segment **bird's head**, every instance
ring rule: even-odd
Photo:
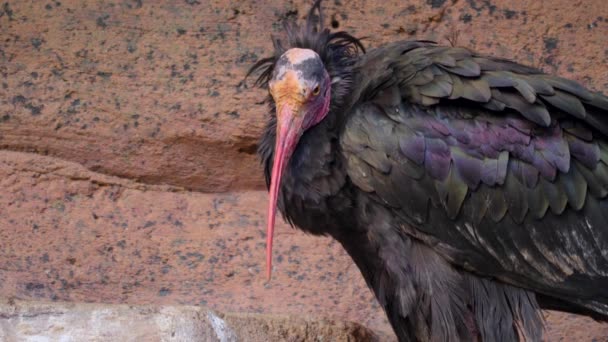
[[[275,103],[277,123],[277,133],[278,141],[285,139],[285,148],[296,144],[299,137],[306,130],[320,122],[327,114],[329,110],[331,86],[329,75],[319,55],[311,49],[291,48],[281,55],[275,65],[272,76],[268,84],[269,91]],[[286,149],[286,158],[293,151]],[[275,153],[280,152],[275,149]]]
[[[309,13],[305,25],[300,26],[291,22],[285,22],[286,48],[280,39],[273,37],[274,49],[274,56],[260,60],[251,68],[248,75],[257,72],[261,73],[256,84],[268,89],[270,95],[269,100],[274,112],[269,124],[269,128],[274,128],[274,151],[272,151],[272,169],[266,164],[266,176],[270,194],[268,213],[267,242],[267,279],[271,275],[272,243],[277,205],[282,175],[289,163],[290,158],[296,149],[302,135],[323,120],[333,107],[339,107],[344,96],[348,93],[351,77],[351,69],[359,52],[365,50],[359,40],[345,32],[334,32],[324,29],[320,6],[321,0],[316,0]]]

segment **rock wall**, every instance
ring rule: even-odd
[[[389,325],[357,271],[340,247],[329,239],[308,237],[281,224],[277,228],[274,280],[268,285],[263,282],[265,195],[255,148],[267,114],[261,101],[266,93],[242,81],[249,65],[270,53],[269,33],[280,33],[282,19],[304,17],[310,1],[246,0],[236,2],[196,0],[170,1],[131,0],[97,1],[56,0],[28,1],[0,1],[0,272],[0,296],[27,299],[139,304],[190,304],[228,311],[305,314],[360,322],[390,337]],[[460,45],[524,62],[576,80],[596,90],[608,92],[608,5],[604,0],[572,1],[441,0],[324,1],[327,24],[366,38],[364,43],[371,47],[394,40],[421,38]],[[562,336],[586,340],[608,336],[608,327],[580,318],[548,313],[550,341]]]

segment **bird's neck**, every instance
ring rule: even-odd
[[[289,181],[282,181],[283,184],[290,183],[294,181],[300,181],[304,182],[314,177],[315,174],[324,172],[327,167],[326,162],[336,158],[338,144],[337,139],[339,128],[339,118],[330,111],[326,118],[318,124],[310,128],[303,134],[287,164],[284,177]],[[258,152],[262,160],[268,188],[269,185],[272,164],[275,152],[276,130],[276,120],[273,118],[267,126],[260,142]]]
[[[300,228],[314,234],[327,233],[327,227],[320,227],[310,220],[316,215],[324,215],[330,212],[325,205],[327,198],[335,196],[340,192],[346,181],[346,177],[339,150],[337,118],[330,112],[327,118],[304,133],[288,163],[283,175],[279,192],[278,205],[279,210],[286,219]],[[275,128],[271,122],[268,126],[260,144],[259,150],[264,166],[265,177],[269,180],[274,156]]]

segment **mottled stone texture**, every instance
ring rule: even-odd
[[[265,120],[264,92],[242,82],[249,65],[270,52],[269,33],[280,33],[282,18],[303,18],[310,1],[210,1],[202,0],[28,1],[0,1],[0,275],[0,296],[30,299],[140,304],[204,304],[218,310],[312,315],[360,322],[390,337],[389,326],[356,269],[339,246],[328,239],[306,236],[283,225],[277,227],[274,280],[269,284],[263,284],[265,192],[255,148]],[[597,90],[608,92],[608,3],[604,0],[573,1],[475,0],[377,0],[329,1],[324,2],[327,24],[366,38],[368,47],[399,39],[421,38],[447,42],[514,59],[569,77]],[[549,340],[600,340],[608,335],[608,326],[568,315],[548,314]]]

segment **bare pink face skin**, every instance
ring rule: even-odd
[[[272,78],[269,83],[269,89],[276,106],[277,127],[273,166],[271,176],[270,192],[267,222],[267,262],[266,278],[270,281],[272,269],[272,246],[278,195],[283,173],[302,135],[306,131],[324,119],[329,110],[331,86],[329,76],[318,54],[312,50],[306,49],[293,48],[285,52],[277,61]]]

